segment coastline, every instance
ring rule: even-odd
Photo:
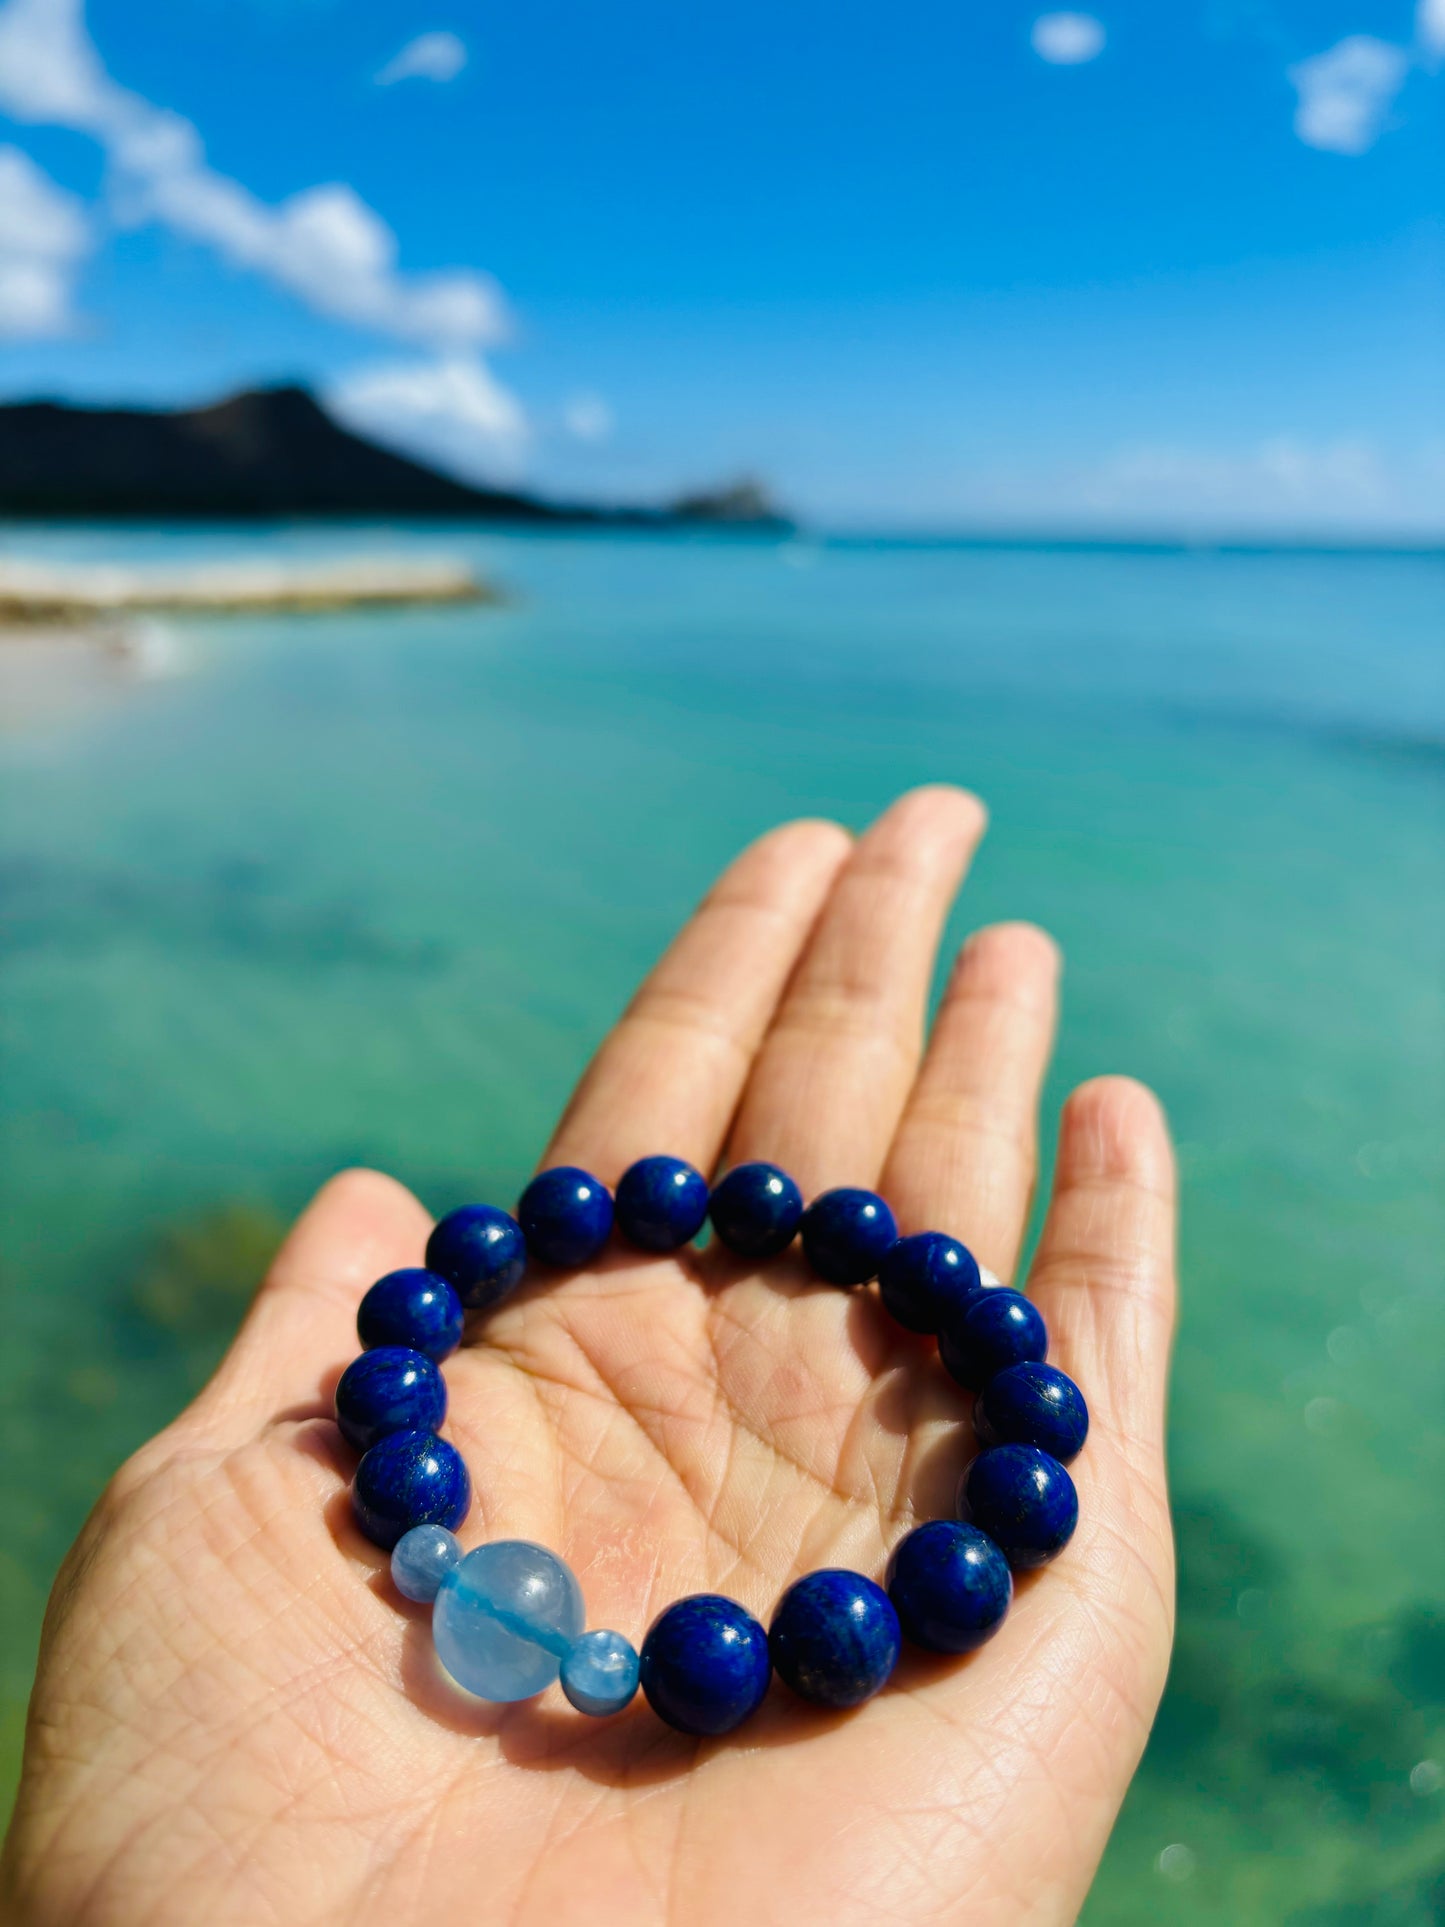
[[[311,613],[370,606],[393,607],[414,604],[474,604],[500,601],[499,592],[464,565],[445,559],[352,558],[330,563],[257,563],[205,565],[186,569],[82,566],[73,569],[0,558],[0,635],[10,625],[33,629],[140,613]]]
[[[279,617],[328,614],[357,609],[396,610],[410,607],[491,605],[504,600],[498,589],[462,562],[445,557],[339,557],[319,562],[295,559],[196,564],[67,564],[0,556],[0,725],[11,734],[115,696],[136,682],[176,673],[182,646],[168,618],[240,615]]]

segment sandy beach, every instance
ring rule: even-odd
[[[262,561],[146,570],[133,567],[64,567],[16,559],[0,559],[0,629],[12,626],[73,625],[130,612],[211,613],[303,613],[360,607],[497,601],[496,591],[464,565],[444,558],[352,558],[331,562],[278,564]]]
[[[137,681],[175,672],[185,652],[172,618],[236,615],[287,617],[371,608],[485,604],[502,600],[496,589],[463,563],[444,558],[390,556],[161,566],[69,564],[0,557],[0,729],[12,732],[120,695]]]

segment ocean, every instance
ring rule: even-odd
[[[994,823],[950,935],[1002,916],[1041,921],[1066,951],[1063,1033],[1047,1107],[1089,1074],[1127,1070],[1161,1091],[1181,1145],[1184,1303],[1172,1412],[1172,1472],[1182,1556],[1180,1641],[1164,1711],[1084,1915],[1091,1927],[1230,1921],[1233,1927],[1426,1927],[1445,1914],[1445,676],[1445,562],[1431,556],[1084,549],[555,533],[512,535],[412,527],[295,531],[10,529],[0,551],[63,562],[395,554],[464,556],[507,591],[502,606],[168,621],[127,666],[107,662],[0,731],[0,1168],[6,1224],[0,1287],[0,1802],[12,1780],[41,1611],[56,1565],[109,1470],[180,1405],[209,1368],[284,1220],[332,1168],[359,1159],[396,1171],[437,1211],[470,1196],[514,1196],[584,1060],[676,923],[740,843],[790,813],[826,813],[858,826],[910,783],[955,779],[986,797]]]

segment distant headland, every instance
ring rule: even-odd
[[[210,406],[177,410],[84,407],[44,400],[0,405],[0,516],[34,519],[251,519],[327,517],[417,517],[496,522],[666,529],[728,527],[786,534],[793,526],[757,482],[746,480],[653,508],[622,508],[554,501],[525,492],[473,487],[342,428],[303,387],[282,386],[241,392]]]

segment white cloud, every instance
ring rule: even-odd
[[[604,398],[594,393],[582,393],[573,397],[566,403],[562,412],[563,428],[575,439],[583,442],[594,443],[606,440],[612,432],[615,421],[613,410]]]
[[[523,408],[478,359],[467,357],[431,362],[383,365],[357,370],[335,383],[323,396],[328,410],[353,429],[440,464],[475,482],[515,473],[527,451],[531,432]]]
[[[1119,448],[1084,479],[1083,496],[1089,508],[1188,524],[1202,520],[1218,525],[1266,523],[1373,520],[1393,511],[1400,480],[1373,444],[1348,438],[1317,445],[1283,434],[1245,449],[1206,449],[1173,445],[1143,444]]]
[[[398,272],[396,239],[381,217],[343,183],[306,189],[275,205],[260,200],[242,185],[208,166],[199,133],[188,121],[119,86],[107,75],[84,28],[81,0],[8,0],[0,9],[0,108],[22,122],[57,124],[88,134],[103,144],[112,168],[112,192],[117,209],[130,221],[155,219],[277,283],[319,313],[451,355],[495,342],[506,333],[503,297],[491,278],[467,269],[408,276]]]
[[[921,471],[915,456],[894,467],[885,453],[861,491],[855,474],[835,466],[813,477],[810,512],[835,526],[1069,532],[1113,537],[1150,536],[1210,543],[1233,535],[1271,541],[1306,538],[1408,540],[1437,544],[1445,539],[1445,438],[1391,445],[1353,434],[1316,437],[1283,432],[1260,440],[1175,441],[1142,439],[1070,458],[999,450],[993,459],[974,447],[966,458]]]
[[[1432,62],[1445,56],[1445,0],[1419,0],[1416,17],[1416,40],[1424,55]]]
[[[1031,39],[1034,50],[1041,58],[1052,64],[1074,65],[1091,61],[1102,52],[1107,37],[1102,23],[1092,15],[1076,12],[1056,12],[1040,16],[1033,25]]]
[[[455,78],[466,65],[468,57],[466,46],[456,34],[444,30],[422,34],[405,45],[375,76],[376,84],[386,86],[412,78],[423,78],[445,84]]]
[[[74,271],[91,246],[90,226],[80,201],[61,188],[25,154],[14,146],[0,146],[0,336],[46,337],[66,333],[73,327],[71,296]]]
[[[0,105],[17,119],[84,127],[104,112],[113,90],[84,29],[79,0],[12,0],[0,12]]]
[[[67,261],[83,253],[89,245],[89,229],[81,201],[61,188],[17,147],[0,146],[0,252]]]
[[[1405,49],[1370,36],[1354,35],[1288,69],[1288,77],[1299,95],[1294,122],[1295,133],[1306,145],[1340,154],[1357,155],[1369,150],[1382,131],[1389,111],[1406,78],[1411,59]]]

